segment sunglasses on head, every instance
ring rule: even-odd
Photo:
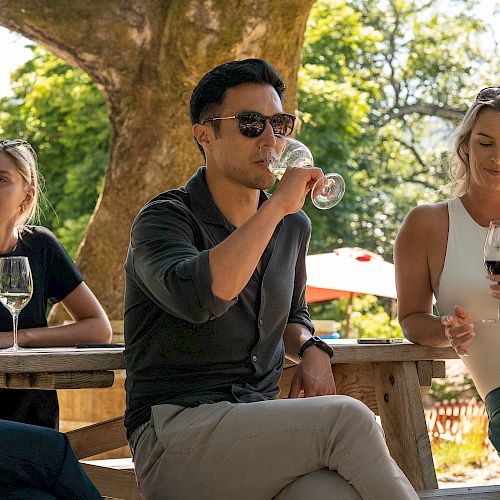
[[[278,113],[271,116],[267,116],[257,112],[243,112],[235,116],[206,118],[202,123],[221,120],[236,119],[238,122],[240,132],[243,136],[253,138],[260,136],[265,131],[267,119],[269,120],[274,134],[286,136],[292,132],[296,117],[293,115],[285,113]]]
[[[496,86],[494,87],[487,87],[481,90],[478,94],[476,98],[476,101],[483,102],[489,101],[494,99],[499,96],[500,96],[500,87]]]
[[[0,141],[0,148],[3,149],[7,149],[13,147],[22,146],[26,146],[31,147],[31,146],[27,141],[21,140],[4,140]]]

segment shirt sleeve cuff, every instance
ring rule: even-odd
[[[196,285],[194,288],[198,296],[198,301],[201,309],[209,312],[209,319],[213,319],[223,314],[238,301],[237,297],[229,301],[224,300],[216,296],[212,291],[212,281],[209,263],[209,250],[204,250],[194,259],[189,260],[182,264],[183,269],[178,277],[192,281]]]

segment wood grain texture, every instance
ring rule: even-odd
[[[359,400],[366,404],[375,414],[378,414],[378,407],[373,382],[373,376],[372,363],[354,363],[350,364],[343,364],[333,365],[333,371],[338,394],[347,395]]]
[[[418,494],[420,499],[432,499],[455,500],[464,500],[468,499],[481,500],[500,500],[500,485],[490,485],[488,486],[469,487],[436,489],[425,491],[419,491]]]
[[[141,498],[137,484],[134,471],[114,469],[83,463],[82,466],[87,475],[103,496],[123,500],[141,500]]]
[[[379,413],[386,437],[386,441],[392,456],[406,475],[414,487],[421,490],[437,488],[437,482],[419,387],[419,380],[415,363],[408,362],[400,363],[373,363],[373,378]]]
[[[329,340],[325,340],[334,350],[334,355],[332,359],[332,363],[354,363],[371,362],[394,361],[415,361],[434,360],[457,359],[458,355],[451,347],[441,348],[414,344],[407,341],[400,344],[357,344],[355,339],[349,339]]]
[[[100,453],[118,448],[128,444],[126,438],[123,415],[111,419],[78,429],[66,433],[71,443],[73,449],[78,459],[84,459],[96,455]]]
[[[70,372],[100,370],[108,370],[121,369],[125,368],[125,362],[123,356],[123,349],[105,349],[107,348],[89,350],[83,349],[66,349],[54,348],[41,351],[25,349],[18,353],[8,352],[0,352],[0,373],[29,373],[52,372]]]
[[[21,389],[36,389],[45,390],[52,389],[97,388],[107,388],[112,386],[114,381],[114,375],[113,371],[86,371],[84,372],[63,372],[41,373],[0,373],[0,388]]]

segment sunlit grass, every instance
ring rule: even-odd
[[[437,474],[444,473],[450,473],[456,475],[462,474],[467,467],[475,467],[480,468],[488,459],[490,451],[485,444],[486,435],[486,431],[482,429],[478,429],[473,426],[472,430],[464,434],[461,442],[447,441],[443,440],[431,443],[431,445]]]

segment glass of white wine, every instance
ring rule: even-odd
[[[33,283],[31,271],[28,258],[23,256],[15,257],[0,257],[0,303],[8,309],[13,319],[13,346],[5,350],[14,351],[19,350],[17,334],[18,326],[18,318],[21,311],[32,297],[33,289]]]
[[[261,157],[267,164],[269,170],[280,180],[284,174],[287,168],[294,167],[308,168],[314,166],[314,160],[311,151],[303,143],[292,138],[279,135],[275,135],[276,145],[273,149],[267,146],[261,148],[260,153]],[[342,198],[345,192],[345,182],[341,175],[337,173],[328,173],[324,175],[323,182],[319,181],[316,183],[311,191],[311,198],[314,205],[320,209],[329,209],[336,205]]]

